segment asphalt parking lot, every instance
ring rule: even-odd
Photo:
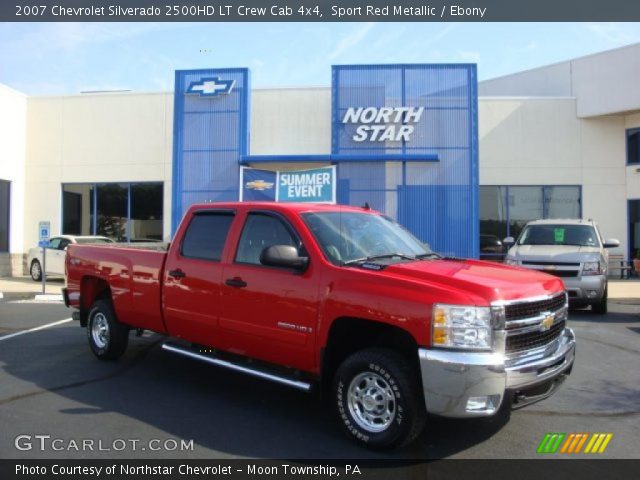
[[[637,444],[640,419],[640,305],[610,303],[608,316],[597,316],[588,311],[572,311],[569,323],[578,336],[577,362],[571,376],[553,397],[534,405],[491,420],[457,421],[430,417],[427,429],[414,445],[387,455],[360,449],[343,436],[329,409],[317,395],[305,394],[167,353],[160,349],[162,338],[156,335],[132,336],[128,353],[116,363],[99,362],[89,351],[84,330],[72,321],[10,337],[6,336],[69,318],[71,312],[62,305],[13,300],[5,297],[0,305],[0,458],[229,458],[240,457],[275,458],[341,458],[358,459],[381,458],[536,458],[536,448],[546,432],[611,432],[614,436],[601,458],[640,458]],[[94,450],[77,451],[72,445],[85,439],[94,440]],[[31,435],[31,448],[23,441],[21,450],[14,446],[18,435]],[[43,452],[34,435],[50,435]],[[180,439],[193,440],[193,448],[180,451]],[[128,440],[124,449],[117,439],[139,439],[134,448]],[[158,450],[167,440],[170,450],[177,442],[178,448],[170,451]],[[51,439],[58,439],[59,452],[51,448]]]

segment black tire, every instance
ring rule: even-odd
[[[608,309],[607,301],[608,297],[608,285],[606,285],[605,288],[603,296],[601,300],[593,304],[592,305],[592,311],[596,314],[606,314]]]
[[[128,343],[129,328],[118,321],[112,305],[110,301],[106,299],[95,300],[89,312],[87,326],[87,335],[90,347],[93,353],[101,360],[114,360],[120,357],[126,350]]]
[[[42,270],[40,262],[37,260],[33,260],[31,263],[29,271],[30,271],[31,278],[35,281],[41,281],[42,279]]]
[[[354,353],[346,359],[338,369],[335,376],[333,392],[338,418],[347,436],[363,446],[377,450],[398,448],[411,442],[420,434],[424,426],[426,418],[424,399],[417,372],[403,356],[390,349],[374,348]],[[384,402],[383,390],[387,392],[389,398],[386,405],[373,406],[372,403],[378,401]],[[385,415],[374,411],[372,416],[371,411],[378,408],[382,411],[395,413],[387,418],[378,418]],[[366,402],[372,407],[367,411]],[[380,421],[377,426],[374,421]],[[373,418],[363,418],[369,416]]]

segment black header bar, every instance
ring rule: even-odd
[[[271,2],[263,0],[25,0],[3,0],[0,4],[0,22],[177,22],[341,22],[364,21],[389,22],[432,22],[581,21],[640,21],[640,2],[633,0],[429,0],[276,0]]]

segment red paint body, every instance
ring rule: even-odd
[[[118,320],[133,327],[151,330],[206,346],[302,370],[316,375],[320,373],[321,355],[334,320],[345,317],[357,318],[396,326],[408,332],[419,346],[430,346],[430,319],[433,303],[486,306],[496,300],[507,300],[553,294],[563,291],[562,280],[529,270],[480,261],[427,260],[398,263],[377,271],[354,266],[336,266],[327,260],[300,216],[304,212],[329,211],[364,211],[358,208],[346,206],[247,202],[193,205],[187,212],[167,252],[108,246],[70,245],[67,257],[67,288],[70,306],[86,311],[99,293],[109,287]],[[234,263],[236,249],[248,211],[274,211],[285,217],[300,237],[309,255],[309,266],[303,273],[269,267]],[[219,262],[188,259],[180,255],[180,244],[193,212],[208,209],[234,211],[235,215]],[[224,284],[228,278],[240,278],[248,284],[245,288],[235,288]],[[185,278],[174,279],[167,273],[178,268],[185,272]],[[278,322],[296,325],[299,329],[283,329]]]

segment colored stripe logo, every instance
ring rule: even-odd
[[[613,436],[613,433],[559,433],[553,432],[545,434],[537,449],[537,454],[577,454],[581,453],[588,454],[600,454],[604,453]]]

